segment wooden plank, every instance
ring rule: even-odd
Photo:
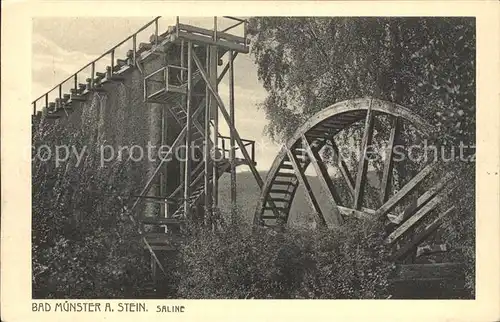
[[[292,181],[275,180],[274,180],[273,183],[273,184],[280,185],[288,185],[292,184]]]
[[[374,211],[366,208],[361,208],[361,210],[354,209],[341,206],[337,206],[341,214],[347,216],[351,216],[355,217],[359,219],[369,220],[373,220]]]
[[[392,222],[398,225],[409,217],[412,213],[418,209],[427,202],[444,188],[444,187],[453,177],[453,173],[449,173],[443,177],[437,184],[427,191],[417,199],[417,201],[413,203],[408,207],[399,215],[395,218]]]
[[[290,173],[278,172],[276,175],[276,177],[286,177],[295,178],[295,174],[294,173]]]
[[[183,24],[179,23],[179,29],[182,30],[189,32],[198,33],[209,37],[209,39],[212,39],[213,34],[213,30],[211,30],[203,28],[190,25]],[[218,31],[217,33],[217,37],[225,39],[229,41],[232,41],[239,44],[243,44],[245,43],[245,39],[241,37],[230,34],[223,32]],[[249,39],[247,39],[248,44],[249,43]]]
[[[396,137],[399,135],[400,122],[398,117],[393,117],[391,121],[391,130],[389,139],[389,143],[386,152],[387,152],[386,157],[384,161],[383,175],[381,185],[381,200],[382,204],[386,202],[388,198],[391,185],[392,176],[393,168],[393,163],[394,145]]]
[[[429,164],[415,176],[400,190],[378,209],[375,215],[376,217],[381,218],[387,215],[397,204],[401,200],[412,191],[437,165],[436,163]]]
[[[361,151],[360,158],[356,175],[356,182],[354,194],[354,208],[359,209],[362,203],[364,188],[366,180],[366,173],[368,162],[366,155],[367,149],[371,144],[373,132],[373,113],[371,107],[373,101],[370,101],[367,111],[365,124],[364,133],[361,145]]]
[[[288,202],[291,200],[284,198],[275,198],[271,197],[270,200],[272,200],[274,202]]]
[[[328,198],[332,206],[332,210],[331,216],[328,216],[327,223],[331,226],[340,226],[343,222],[342,218],[338,209],[338,203],[340,202],[340,198],[335,189],[332,181],[324,164],[322,160],[317,151],[313,151],[306,138],[304,134],[302,137],[302,143],[317,174],[317,176],[324,191],[329,192],[332,198]],[[317,161],[321,160],[320,162]]]
[[[233,50],[244,53],[248,53],[249,51],[248,47],[232,42],[220,40],[216,41],[208,37],[190,33],[183,31],[179,31],[179,38],[188,40],[198,44],[207,45],[207,44],[222,47],[231,50]]]
[[[339,149],[335,142],[334,138],[332,136],[332,138],[328,140],[334,152],[337,156],[337,165],[340,170],[348,188],[349,193],[353,196],[354,196],[354,181],[350,172],[340,153]]]
[[[405,256],[422,242],[440,226],[444,218],[455,210],[454,205],[446,211],[438,216],[432,223],[428,225],[420,232],[413,237],[411,241],[407,243],[391,255],[391,260],[396,260],[401,258]]]
[[[277,193],[290,194],[291,192],[291,191],[284,189],[272,189],[268,192],[271,193]]]
[[[326,226],[326,221],[323,215],[319,205],[314,195],[311,187],[301,168],[299,167],[299,163],[294,154],[289,150],[287,150],[287,155],[293,166],[300,184],[305,188],[306,194],[308,200],[312,206],[316,214],[317,220],[318,225],[322,226]]]
[[[436,207],[452,189],[448,189],[437,196],[427,203],[418,211],[411,217],[403,223],[388,236],[384,241],[384,242],[388,244],[393,243],[397,239],[418,221],[426,215],[436,208]]]
[[[397,265],[394,273],[394,277],[390,278],[390,282],[419,281],[434,281],[450,279],[458,279],[464,276],[464,267],[462,263],[435,263],[433,264],[403,264]]]

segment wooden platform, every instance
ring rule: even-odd
[[[402,264],[397,266],[393,274],[389,280],[389,290],[393,299],[453,299],[468,298],[468,293],[465,288],[464,266],[460,263],[436,263],[434,264]]]
[[[394,283],[412,281],[435,281],[450,280],[463,278],[464,273],[463,272],[464,267],[462,263],[435,263],[433,264],[401,264],[397,266],[393,275],[390,279],[390,282]]]

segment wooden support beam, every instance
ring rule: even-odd
[[[384,241],[385,243],[389,244],[393,243],[404,233],[418,221],[437,207],[437,206],[447,195],[447,194],[451,192],[452,188],[444,191],[427,203],[418,211],[411,217],[403,223],[388,236]]]
[[[213,30],[198,27],[190,25],[188,25],[180,23],[178,26],[180,30],[181,31],[185,31],[191,33],[195,33],[207,36],[209,36],[211,39],[213,35]],[[219,31],[217,34],[217,39],[223,39],[239,44],[243,44],[245,43],[245,39],[241,37]]]
[[[312,206],[316,214],[317,221],[318,225],[322,226],[326,226],[327,224],[317,200],[315,197],[311,187],[305,176],[303,171],[300,167],[297,159],[293,152],[287,149],[287,153],[288,157],[291,162],[295,172],[296,172],[297,178],[300,183],[304,188],[306,192],[306,196],[308,200]]]
[[[371,99],[367,110],[364,133],[361,145],[361,152],[356,175],[356,181],[354,197],[354,209],[360,209],[362,203],[364,188],[366,180],[366,173],[368,162],[366,157],[367,149],[371,144],[373,132],[373,113],[371,107],[372,101]]]
[[[240,44],[224,40],[218,39],[220,40],[215,41],[207,37],[183,31],[178,31],[179,38],[189,40],[195,43],[202,45],[206,45],[208,44],[214,46],[223,47],[229,50],[234,50],[239,52],[248,53],[249,51],[248,47]]]
[[[211,194],[210,179],[210,164],[211,166],[210,154],[211,146],[207,143],[210,139],[210,117],[211,113],[210,108],[210,102],[208,98],[210,94],[208,87],[209,86],[205,86],[205,96],[204,131],[205,140],[204,149],[204,205],[206,214],[205,219],[207,225],[211,225],[212,198]],[[210,47],[206,46],[206,62],[207,70],[210,63]]]
[[[360,210],[345,207],[341,206],[337,206],[341,214],[345,216],[351,216],[355,217],[359,219],[368,220],[373,220],[374,211],[370,209],[362,207]]]
[[[443,189],[448,182],[450,182],[454,175],[452,173],[448,173],[435,185],[429,189],[416,200],[416,202],[412,203],[397,217],[392,222],[396,224],[399,224],[404,221],[410,216],[418,209],[426,203],[433,197]]]
[[[185,150],[186,148],[184,175],[184,217],[189,219],[190,206],[189,202],[189,198],[191,195],[191,169],[192,171],[191,162],[191,157],[192,131],[192,119],[193,121],[192,112],[192,73],[193,69],[192,62],[192,43],[188,41],[187,46],[188,51],[187,74],[187,109],[186,113],[187,117],[186,122],[186,141]]]
[[[450,214],[455,210],[454,205],[447,210],[443,213],[438,216],[432,223],[428,225],[420,232],[414,236],[411,241],[407,243],[391,255],[391,260],[396,260],[406,256],[409,252],[413,250],[429,236],[442,224],[444,218]]]
[[[207,67],[208,75],[204,75],[206,76],[204,80],[206,84],[206,89],[208,89],[208,94],[207,98],[209,101],[209,105],[211,116],[214,120],[213,124],[214,140],[213,138],[214,145],[214,149],[213,153],[218,152],[217,147],[218,149],[219,122],[217,102],[211,94],[210,95],[211,91],[217,91],[218,86],[217,79],[218,57],[218,50],[217,46],[209,46],[210,54],[210,61]],[[212,184],[212,199],[213,197],[212,205],[214,208],[218,208],[218,162],[213,159],[212,166],[212,175],[213,179]],[[197,67],[201,70],[201,63],[197,63]]]
[[[302,137],[302,143],[305,148],[311,162],[317,174],[317,176],[323,189],[328,192],[330,192],[331,198],[329,198],[333,211],[329,217],[325,218],[328,226],[337,226],[342,225],[343,221],[338,208],[338,203],[340,202],[340,198],[335,190],[333,183],[323,162],[317,151],[313,151],[313,150],[304,134]]]
[[[388,214],[397,204],[400,201],[414,189],[433,169],[437,166],[436,163],[429,164],[415,176],[400,190],[378,209],[375,216],[379,218],[382,218]]]
[[[354,189],[355,189],[354,185],[354,181],[350,172],[340,153],[340,151],[333,137],[328,140],[333,150],[333,151],[337,157],[337,165],[340,170],[348,188],[349,193],[354,197]]]
[[[384,162],[383,175],[381,185],[381,200],[382,204],[386,202],[388,198],[391,187],[392,176],[393,168],[393,163],[394,145],[396,138],[399,134],[400,130],[400,121],[398,117],[393,117],[391,121],[391,130],[387,148]]]
[[[235,152],[235,146],[234,131],[230,131],[230,156],[229,154],[230,161],[230,189],[231,207],[231,211],[233,223],[236,223],[237,214],[236,213],[237,208],[236,195],[236,175]],[[229,108],[230,120],[232,127],[236,128],[235,119],[234,96],[234,75],[233,56],[233,52],[231,49],[228,54],[229,56]],[[247,160],[250,162],[252,160]]]

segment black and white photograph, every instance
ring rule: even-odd
[[[168,1],[118,2],[59,2],[38,4],[39,10],[27,9],[26,4],[5,4],[11,15],[2,14],[2,195],[1,319],[7,321],[42,320],[124,320],[289,321],[309,319],[317,321],[383,319],[402,321],[404,317],[449,321],[491,320],[500,290],[493,290],[498,280],[499,215],[498,88],[500,64],[500,20],[495,22],[494,4],[425,4],[373,1],[373,7],[336,2],[254,2],[186,2],[185,6]]]
[[[160,17],[100,18],[43,17],[33,19],[32,62],[32,298],[41,299],[475,299],[475,212],[476,42],[474,17]]]

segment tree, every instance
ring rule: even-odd
[[[395,102],[412,109],[438,127],[443,132],[469,143],[475,141],[475,20],[471,18],[403,18],[367,17],[351,18],[347,17],[325,18],[293,17],[258,17],[250,20],[249,33],[252,37],[252,52],[258,67],[258,75],[269,95],[262,105],[270,123],[267,130],[272,139],[280,141],[287,136],[305,119],[325,107],[342,100],[366,96],[373,96]]]

